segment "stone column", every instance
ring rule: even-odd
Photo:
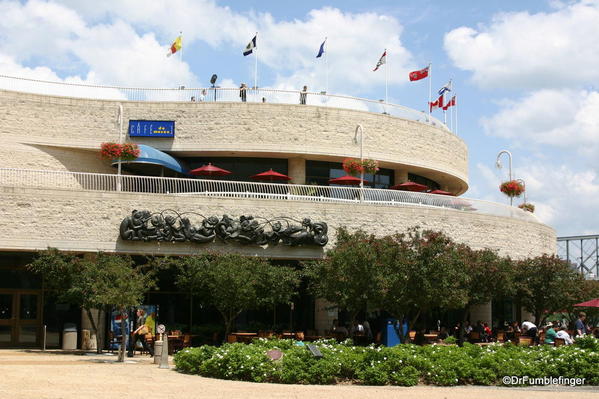
[[[292,184],[306,184],[306,159],[297,157],[295,158],[288,158],[288,174],[292,179]]]
[[[492,302],[487,303],[482,305],[475,305],[471,307],[470,312],[470,321],[473,326],[477,321],[488,322],[490,326],[492,322]]]
[[[408,181],[408,171],[404,169],[395,169],[394,172],[394,185],[400,184]]]
[[[97,349],[97,343],[96,336],[93,332],[93,328],[86,311],[82,309],[81,325],[81,329],[89,330],[90,332],[88,347],[83,348],[83,340],[82,343],[82,349],[93,350]],[[105,314],[102,310],[92,309],[91,312],[97,327],[100,338],[101,345],[105,344],[104,330],[105,328]],[[83,333],[81,338],[83,339]]]
[[[338,318],[338,312],[337,308],[332,308],[333,304],[321,298],[317,298],[315,301],[315,313],[314,317],[315,323],[315,328],[319,335],[324,335],[325,331],[330,330],[332,325],[333,320]]]

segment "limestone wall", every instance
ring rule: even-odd
[[[458,210],[408,205],[391,207],[360,204],[346,204],[244,199],[229,199],[147,194],[88,192],[2,187],[0,191],[0,211],[4,216],[0,221],[0,250],[39,250],[49,246],[71,251],[105,251],[137,254],[189,254],[207,250],[234,251],[250,255],[298,259],[319,258],[324,254],[321,247],[292,248],[281,245],[264,249],[260,247],[217,243],[206,244],[162,243],[122,241],[119,237],[119,223],[135,209],[146,209],[153,212],[171,209],[181,212],[194,211],[207,216],[227,214],[235,218],[243,214],[273,218],[279,216],[287,216],[299,219],[309,217],[314,221],[323,221],[329,224],[330,247],[335,241],[335,229],[343,225],[350,229],[361,229],[378,234],[402,232],[413,226],[443,231],[459,242],[463,242],[474,248],[493,248],[503,254],[518,258],[556,252],[556,232],[547,225],[504,217],[475,214]]]
[[[155,138],[136,138],[135,142],[148,144],[160,149],[179,153],[229,156],[236,155],[284,157],[301,157],[309,159],[340,160],[346,157],[358,157],[359,147],[353,143],[354,130],[358,123],[364,126],[364,156],[382,161],[382,166],[397,169],[404,169],[432,178],[452,191],[462,194],[467,188],[467,147],[460,138],[443,129],[386,115],[328,107],[253,103],[129,102],[122,103],[124,110],[125,132],[130,119],[176,120],[176,135],[175,139]],[[61,147],[97,150],[103,141],[118,141],[118,101],[79,99],[0,91],[0,137],[4,143],[37,145],[36,150],[29,146],[30,152],[17,151],[12,154],[13,164],[45,163],[48,152],[39,148]],[[82,156],[75,156],[55,166],[61,170],[82,171],[81,167],[89,162]]]

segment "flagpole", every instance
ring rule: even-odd
[[[430,116],[431,114],[431,107],[430,105],[432,101],[432,64],[433,63],[429,62],[429,102],[428,100],[429,118]],[[429,119],[429,123],[430,122],[430,118]]]
[[[454,132],[457,136],[458,132],[458,103],[457,98],[456,96],[455,115],[455,132]]]
[[[385,63],[387,64],[385,68],[386,72],[385,87],[385,104],[388,104],[388,81],[389,61],[389,56],[386,52],[386,48],[385,51]]]
[[[450,120],[450,126],[451,124],[450,130],[453,131],[453,117],[454,113],[453,106],[451,107]],[[450,101],[452,101],[455,96],[455,90],[454,93]],[[453,89],[453,81],[452,83],[452,91]]]
[[[182,39],[183,41],[182,35],[182,31],[180,31],[181,42],[181,46],[180,57],[181,62],[183,62],[183,50]]]
[[[258,32],[256,32],[255,38],[256,36],[256,41],[254,49],[255,53],[255,72],[254,77],[255,82],[254,86],[255,92],[254,90],[255,96],[255,101],[258,102],[258,88],[257,81],[258,71],[257,73],[258,61],[257,42],[257,36]]]
[[[329,38],[325,37],[325,68],[326,78],[325,91],[327,94],[328,95],[329,93],[328,88],[329,82],[328,59],[328,45],[327,41],[328,39]]]

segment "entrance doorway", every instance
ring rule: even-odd
[[[42,296],[40,290],[32,290],[0,289],[0,347],[32,347],[40,345],[41,313],[41,304]]]

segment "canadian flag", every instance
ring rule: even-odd
[[[457,105],[456,104],[456,96],[453,96],[449,102],[445,105],[443,106],[443,110],[446,111],[449,107]]]
[[[429,102],[429,106],[431,113],[433,109],[437,108],[441,109],[444,108],[444,98],[442,94],[438,99],[432,102]]]

